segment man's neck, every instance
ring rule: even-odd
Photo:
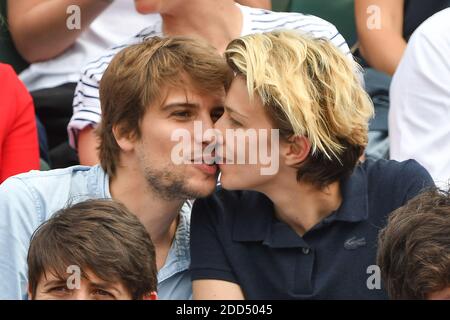
[[[185,201],[179,200],[168,201],[163,199],[154,193],[143,176],[141,172],[131,167],[120,166],[117,170],[115,177],[110,180],[110,191],[113,199],[122,203],[133,213],[136,215],[149,233],[156,247],[160,245],[170,245],[175,234],[180,210]]]
[[[217,49],[220,53],[224,52],[226,47],[230,41],[240,36],[243,24],[243,18],[241,10],[237,7],[234,1],[229,0],[213,1],[208,0],[204,1],[184,1],[184,5],[180,5],[171,12],[165,13],[161,13],[163,20],[163,34],[172,36],[179,35],[198,36],[207,41]]]
[[[261,191],[269,197],[274,204],[275,213],[278,218],[289,225],[301,236],[302,236],[334,211],[340,207],[342,200],[339,182],[333,183],[322,189],[319,188],[309,183],[301,182],[297,182],[295,177],[284,177],[276,183]]]

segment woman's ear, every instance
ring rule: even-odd
[[[309,154],[310,153],[311,145],[308,139],[304,136],[292,135],[294,136],[289,137],[286,142],[282,152],[284,157],[285,164],[288,166],[295,166],[305,161]]]
[[[115,126],[113,126],[112,131],[115,139],[117,143],[122,150],[126,152],[128,151],[132,151],[134,148],[134,141],[135,143],[134,135],[130,134],[124,134],[122,129],[119,124]]]

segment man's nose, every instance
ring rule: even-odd
[[[209,114],[205,114],[201,119],[201,126],[201,130],[195,130],[195,140],[196,142],[205,146],[216,141],[214,127],[214,123]],[[200,126],[198,125],[197,126],[198,129]]]

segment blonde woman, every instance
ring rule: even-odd
[[[228,64],[236,74],[227,94],[224,113],[214,126],[224,134],[223,147],[225,158],[220,165],[222,189],[212,196],[197,200],[193,209],[191,227],[191,272],[195,299],[383,299],[388,297],[380,282],[380,269],[375,265],[378,230],[385,226],[388,214],[416,195],[425,187],[434,185],[430,175],[415,161],[398,162],[385,160],[360,162],[367,140],[368,120],[373,114],[373,108],[355,73],[355,64],[326,40],[314,40],[309,37],[286,31],[245,36],[231,42],[225,53]],[[278,169],[270,174],[261,174],[268,163],[246,161],[242,164],[233,164],[229,162],[242,156],[234,148],[226,132],[233,129],[256,130],[258,146],[268,146],[273,161],[278,161]],[[249,160],[254,150],[248,135],[245,144],[244,159]],[[275,135],[258,133],[275,129],[279,134],[278,144]]]

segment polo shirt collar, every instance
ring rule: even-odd
[[[240,242],[252,242],[261,241],[268,246],[276,248],[285,248],[308,247],[307,243],[287,224],[277,219],[274,215],[274,210],[272,201],[261,193],[244,191],[241,195],[238,207],[235,208],[236,214],[234,218],[233,233],[233,240]],[[368,195],[367,180],[365,172],[361,166],[357,166],[350,177],[341,181],[341,192],[344,200],[338,210],[337,210],[313,228],[317,229],[329,224],[334,221],[340,221],[352,223],[367,220],[368,216]]]
[[[325,224],[333,221],[356,222],[364,221],[368,219],[368,190],[366,173],[361,166],[357,166],[350,177],[341,181],[340,185],[343,202],[336,212],[332,213],[331,215],[324,219]]]

